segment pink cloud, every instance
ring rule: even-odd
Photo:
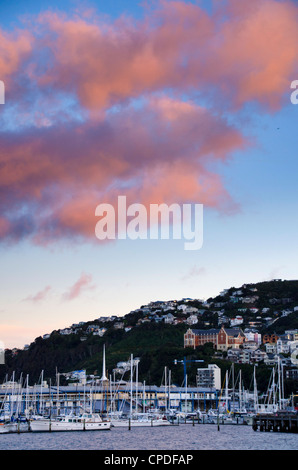
[[[46,298],[51,290],[51,286],[46,286],[44,289],[38,292],[34,295],[32,295],[28,296],[25,300],[34,302],[34,303],[42,301],[42,300],[46,299]]]
[[[83,272],[79,279],[75,282],[73,286],[71,286],[69,290],[63,295],[63,299],[68,301],[76,298],[80,296],[83,291],[93,289],[95,288],[95,286],[91,284],[92,280],[92,276],[84,273]]]
[[[9,33],[0,29],[0,77],[5,83],[6,90],[9,90],[11,85],[11,79],[19,73],[26,59],[30,57],[33,52],[35,40],[33,35],[28,30],[18,30]]]
[[[230,1],[214,4],[214,14],[208,15],[199,5],[178,1],[161,1],[153,11],[149,9],[144,19],[135,22],[122,18],[110,24],[87,20],[77,16],[71,18],[48,12],[39,16],[39,23],[44,27],[44,42],[51,52],[51,66],[43,74],[39,69],[36,75],[39,85],[53,86],[75,91],[82,105],[91,110],[104,108],[148,92],[152,93],[170,87],[180,92],[185,92],[194,89],[204,93],[215,93],[215,99],[224,101],[226,105],[242,106],[249,100],[254,100],[270,108],[280,106],[290,79],[297,68],[297,7],[293,2],[272,0],[244,2]]]
[[[228,165],[234,153],[254,144],[234,124],[246,103],[256,102],[265,110],[279,110],[297,67],[297,7],[294,2],[271,0],[244,2],[229,0],[225,2],[214,2],[214,12],[210,15],[198,5],[181,1],[161,1],[146,11],[143,19],[134,21],[128,17],[109,22],[97,16],[45,12],[28,20],[27,29],[6,33],[0,29],[5,60],[0,60],[0,73],[9,83],[12,107],[17,110],[12,119],[19,132],[1,132],[0,149],[0,239],[13,243],[27,237],[40,245],[68,238],[78,237],[94,241],[95,207],[102,202],[115,203],[119,194],[127,195],[129,202],[153,203],[196,202],[217,210],[231,212],[237,210],[237,201],[233,201],[220,175],[220,165]]]
[[[126,194],[130,203],[138,201],[146,205],[157,202],[168,203],[190,201],[202,203],[209,207],[229,210],[234,204],[223,185],[219,176],[206,168],[210,162],[226,162],[232,152],[246,147],[248,143],[239,131],[227,124],[224,119],[197,105],[163,97],[154,97],[140,111],[128,106],[119,114],[110,114],[102,123],[88,123],[78,126],[62,128],[39,129],[31,134],[3,138],[0,144],[0,163],[2,167],[0,182],[4,196],[0,205],[3,215],[3,238],[11,236],[14,241],[26,236],[33,236],[36,243],[44,243],[75,235],[94,239],[95,207],[102,202],[115,203],[119,194]]]
[[[236,0],[228,0],[227,7],[223,12],[219,7],[219,13],[226,14],[227,19],[219,24],[215,38],[221,43],[218,48],[215,41],[212,47],[214,65],[214,70],[220,77],[219,82],[212,75],[212,69],[208,69],[208,75],[219,88],[222,93],[229,97],[236,106],[241,106],[249,101],[254,100],[272,110],[279,109],[283,102],[283,98],[288,89],[291,78],[297,71],[297,50],[298,32],[297,28],[298,12],[297,4],[291,1],[281,1],[266,0],[261,2],[254,0],[247,2],[240,2]]]

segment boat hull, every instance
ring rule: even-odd
[[[30,431],[30,425],[27,423],[22,423],[13,422],[9,423],[0,423],[0,434],[5,433],[11,433],[26,432]]]
[[[14,432],[15,424],[13,423],[0,423],[0,434],[8,433],[13,432]]]
[[[91,422],[78,421],[74,422],[62,421],[58,421],[47,419],[40,419],[35,421],[32,421],[30,427],[32,432],[47,432],[70,431],[90,431],[95,430],[93,431],[104,430],[110,430],[111,426],[111,422],[95,422],[89,421]]]
[[[170,421],[164,420],[138,420],[120,419],[118,420],[112,420],[111,422],[113,427],[123,427],[127,428],[132,427],[149,427],[164,426],[171,425]]]

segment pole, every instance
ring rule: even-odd
[[[235,412],[235,389],[234,374],[234,362],[232,365],[232,379],[233,395],[233,415]]]
[[[132,417],[132,391],[133,375],[133,356],[131,353],[131,362],[130,360],[131,364],[130,363],[131,367],[131,372],[130,370],[131,376],[130,393],[130,417]]]
[[[281,411],[281,381],[280,364],[280,359],[278,356],[278,380],[279,396],[279,408]]]
[[[43,376],[44,372],[42,369],[41,378],[40,395],[40,414],[43,414],[43,403],[42,399],[43,391]]]
[[[186,384],[186,358],[185,356],[183,360],[184,368],[184,380]]]
[[[187,374],[185,380],[185,411],[187,414]]]
[[[138,413],[138,361],[136,361],[136,382],[135,389],[136,387],[135,396],[135,405],[136,413]]]

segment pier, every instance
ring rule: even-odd
[[[252,427],[254,431],[269,432],[298,433],[298,414],[294,412],[278,412],[274,414],[258,414],[253,417]]]

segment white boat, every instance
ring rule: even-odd
[[[2,421],[4,422],[0,422],[0,434],[3,433],[9,433],[28,432],[30,429],[30,425],[28,422],[18,421]]]
[[[72,431],[109,430],[111,429],[111,421],[104,421],[99,414],[93,413],[83,413],[82,415],[76,416],[74,415],[62,416],[54,418],[48,418],[33,420],[30,425],[31,431],[36,432]]]
[[[145,414],[140,414],[136,415],[132,415],[132,418],[126,417],[119,417],[111,418],[111,422],[112,426],[117,427],[123,427],[127,428],[134,427],[147,427],[166,426],[172,424],[164,417],[157,417],[153,416],[151,417]]]
[[[8,433],[15,432],[14,429],[16,430],[15,423],[7,422],[0,422],[0,434],[4,433]]]

